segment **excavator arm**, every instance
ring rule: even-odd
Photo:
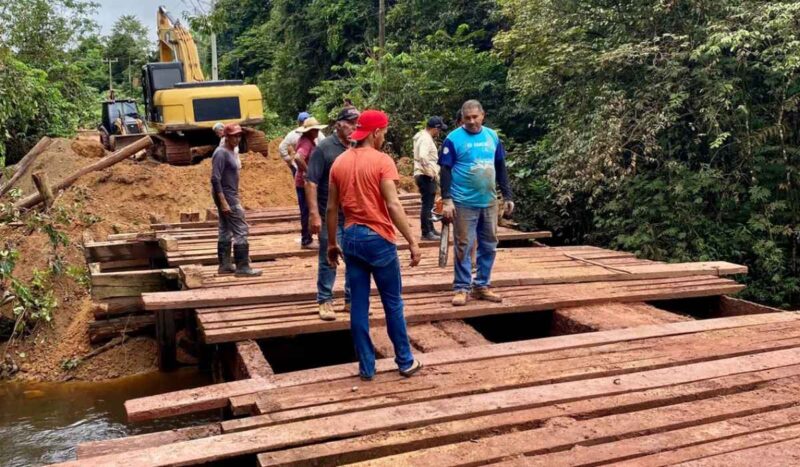
[[[175,20],[168,12],[164,6],[158,8],[157,17],[160,57],[160,62],[180,62],[183,67],[185,82],[201,82],[205,80],[201,67],[196,44],[190,32],[183,26],[179,20]]]

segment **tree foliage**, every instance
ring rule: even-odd
[[[538,110],[545,136],[517,155],[518,179],[522,192],[539,193],[542,206],[531,206],[528,214],[542,219],[559,217],[568,237],[577,242],[586,238],[661,260],[727,259],[751,266],[749,296],[778,305],[797,303],[799,291],[797,254],[800,217],[798,91],[800,1],[692,1],[570,2],[503,0],[502,4],[513,25],[495,39],[496,48],[513,63],[509,72],[509,84],[527,104]]]

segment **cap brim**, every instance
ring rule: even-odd
[[[223,135],[225,136],[239,136],[244,132],[241,130],[238,131],[226,134]]]
[[[350,135],[350,139],[354,141],[360,141],[366,138],[372,131],[364,129],[357,129]]]

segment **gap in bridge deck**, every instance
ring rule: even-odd
[[[258,343],[268,362],[276,374],[310,369],[327,366],[353,362],[357,361],[349,330],[311,334],[304,334],[296,336],[274,338],[259,340]]]
[[[494,343],[501,343],[541,338],[550,336],[553,318],[553,311],[538,311],[532,312],[492,315],[466,319],[466,323],[472,326],[488,340]]]

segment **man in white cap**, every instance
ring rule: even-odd
[[[295,184],[301,218],[301,248],[308,249],[315,249],[319,247],[313,243],[312,235],[309,229],[309,208],[306,200],[305,185],[305,176],[307,171],[309,159],[317,144],[318,134],[327,126],[320,124],[315,117],[309,117],[304,121],[302,126],[295,131],[299,136],[296,146],[294,159],[297,169],[295,176]]]
[[[290,169],[294,178],[296,176],[297,167],[295,163],[294,156],[300,136],[300,134],[296,131],[301,129],[303,124],[311,115],[307,112],[303,111],[298,114],[297,121],[297,127],[288,133],[281,142],[279,146],[279,153],[281,157]]]

